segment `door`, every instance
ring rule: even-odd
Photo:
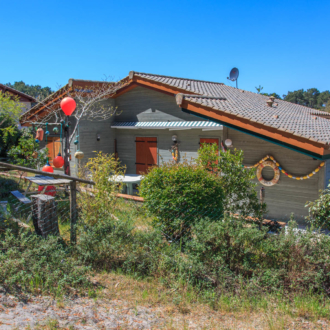
[[[157,138],[153,137],[137,137],[135,141],[136,145],[136,174],[146,173],[148,169],[154,165],[157,165]]]
[[[52,167],[53,165],[53,160],[58,154],[61,150],[61,146],[60,139],[59,137],[48,137],[47,139],[47,143],[46,147],[48,148],[48,152],[49,162]]]

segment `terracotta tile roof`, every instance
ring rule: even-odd
[[[150,80],[168,85],[174,87],[186,90],[186,91],[202,95],[209,96],[219,96],[220,90],[219,88],[225,84],[221,83],[206,81],[198,80],[183,78],[179,78],[167,76],[157,75],[144,73],[134,72],[134,75]]]
[[[208,107],[223,112],[232,114],[249,120],[253,122],[260,123],[267,126],[318,142],[325,143],[330,143],[330,114],[325,112],[284,101],[276,98],[271,108],[265,103],[270,97],[235,88],[219,83],[189,79],[171,77],[134,72],[136,76],[186,90],[188,92],[200,95],[183,94],[183,98],[188,101]],[[320,117],[325,116],[325,118]]]

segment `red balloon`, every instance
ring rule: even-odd
[[[42,171],[50,173],[53,173],[54,171],[54,170],[50,165],[48,161],[47,163],[42,169]]]
[[[57,153],[59,154],[53,159],[53,163],[54,167],[59,168],[61,168],[64,164],[64,160],[62,156],[61,157],[61,153]]]
[[[44,194],[46,195],[55,196],[56,192],[56,190],[55,186],[47,186],[45,191]],[[41,192],[44,188],[44,186],[39,186],[38,188],[38,192]]]
[[[66,97],[61,101],[60,106],[61,108],[66,115],[69,116],[73,113],[76,107],[76,103],[74,99],[70,97]]]

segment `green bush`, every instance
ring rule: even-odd
[[[305,206],[309,208],[309,216],[307,217],[307,221],[315,228],[318,228],[324,230],[330,230],[330,184],[327,189],[321,192],[319,198],[313,202],[308,202]]]
[[[60,294],[72,291],[72,287],[78,290],[89,288],[89,283],[87,277],[88,267],[82,266],[74,259],[71,257],[70,250],[56,237],[50,237],[47,239],[43,239],[38,236],[33,234],[20,232],[18,237],[7,231],[3,240],[0,241],[0,285],[10,289],[8,290],[19,289],[35,293],[41,292],[43,293]]]
[[[168,240],[178,240],[185,235],[189,235],[190,226],[203,217],[221,218],[223,213],[223,201],[224,197],[221,183],[218,177],[208,172],[200,165],[185,160],[181,163],[176,164],[172,162],[162,164],[162,166],[153,168],[145,177],[142,181],[140,187],[140,194],[144,199],[144,205],[149,215],[154,217],[153,225],[161,230]]]
[[[261,220],[266,210],[266,204],[261,205],[256,190],[256,184],[251,181],[255,176],[255,171],[252,169],[244,168],[243,161],[243,150],[233,150],[235,151],[228,150],[225,152],[221,150],[219,152],[217,144],[203,144],[198,153],[198,157],[197,161],[207,170],[218,175],[224,192],[224,199],[223,203],[225,211],[229,213],[239,214],[244,217],[251,216]]]
[[[85,224],[79,227],[79,239],[76,248],[76,252],[80,260],[87,264],[93,265],[94,268],[104,270],[113,270],[120,269],[129,273],[135,273],[141,275],[146,275],[155,274],[156,270],[159,265],[160,254],[166,252],[167,246],[162,240],[162,236],[157,231],[141,231],[136,229],[130,221],[119,221],[112,218],[105,218],[92,225]]]
[[[181,262],[183,268],[191,280],[197,283],[211,284],[218,287],[238,285],[242,280],[247,287],[251,283],[258,283],[258,287],[263,290],[272,291],[283,290],[287,292],[308,291],[330,294],[330,238],[325,235],[320,235],[311,231],[302,232],[297,230],[294,222],[290,224],[289,229],[277,235],[268,235],[265,228],[261,230],[254,224],[248,225],[242,221],[233,218],[217,222],[204,219],[193,226],[192,231],[194,239],[187,242],[185,246],[186,257]]]
[[[18,141],[18,145],[12,146],[8,152],[8,156],[10,160],[13,164],[31,168],[35,169],[39,166],[46,164],[48,157],[48,148],[40,149],[39,143],[35,142],[35,138],[33,135],[33,130],[24,128],[22,131],[21,136]]]
[[[92,194],[90,191],[82,191],[78,196],[78,205],[81,212],[81,217],[89,224],[97,223],[100,219],[104,219],[110,217],[117,199],[117,195],[120,191],[122,185],[108,179],[112,176],[120,176],[124,175],[126,168],[120,165],[120,163],[113,154],[105,154],[101,152],[97,152],[95,157],[88,159],[87,163],[80,169],[79,174],[80,177],[90,180],[92,179],[95,183]]]
[[[19,185],[17,181],[14,179],[8,177],[4,177],[0,176],[0,199],[6,198],[10,196],[10,192],[19,189]]]

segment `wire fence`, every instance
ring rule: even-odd
[[[17,229],[21,227],[33,230],[39,235],[43,237],[50,235],[60,235],[73,243],[76,241],[76,225],[80,214],[77,200],[81,196],[86,199],[86,194],[94,196],[92,188],[77,186],[77,182],[73,180],[57,179],[51,177],[47,179],[47,172],[41,175],[34,172],[2,170],[0,172],[0,231],[5,231],[6,228]],[[141,207],[135,217],[137,227],[145,228],[149,226],[158,227],[169,242],[179,242],[191,235],[192,228],[200,219],[223,220],[223,210],[214,203],[214,207],[199,205],[188,205],[183,203],[180,208],[169,205],[163,209],[159,208],[151,212]],[[136,201],[143,202],[143,198],[118,194],[119,197],[131,198],[131,202],[124,207],[113,208],[111,215],[118,219],[117,214],[122,221],[137,208],[133,205]],[[277,231],[282,225],[274,221],[264,220],[263,224],[268,226],[271,231]],[[253,218],[244,220],[255,221]],[[235,215],[231,219],[235,219]]]
[[[70,238],[70,231],[72,218],[77,218],[77,208],[72,209],[71,191],[69,183],[58,184],[55,179],[55,184],[52,184],[51,177],[48,176],[50,183],[44,182],[41,179],[47,178],[47,173],[43,176],[28,172],[6,171],[0,171],[0,230],[3,231],[7,228],[15,229],[22,228],[29,228],[34,231],[39,235],[43,237],[50,235],[59,235],[61,227],[62,235]]]

